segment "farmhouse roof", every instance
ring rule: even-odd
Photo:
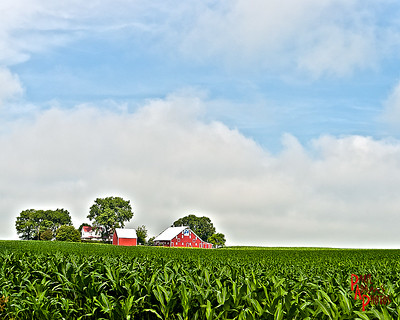
[[[182,226],[178,227],[170,227],[165,230],[157,236],[154,240],[155,241],[167,241],[171,240],[181,232],[186,229],[190,227],[187,226]]]
[[[137,238],[136,231],[135,229],[128,229],[116,228],[115,231],[116,235],[117,233],[118,238]]]

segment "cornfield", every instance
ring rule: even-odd
[[[214,250],[143,247],[120,247],[105,245],[30,241],[0,241],[0,319],[177,319],[181,320],[214,319],[399,319],[400,305],[399,286],[400,250],[313,249],[309,248],[229,248]],[[363,300],[354,300],[355,294],[350,287],[352,274],[357,275],[369,274],[383,287],[390,300],[389,304],[369,303],[362,312]]]

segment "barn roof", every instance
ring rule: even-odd
[[[190,227],[186,226],[181,226],[179,227],[170,227],[165,230],[154,239],[154,241],[166,241],[171,240],[181,232],[186,229]]]
[[[135,229],[128,229],[116,228],[115,231],[116,235],[117,233],[118,238],[137,238],[136,231]]]

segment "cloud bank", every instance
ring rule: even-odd
[[[399,246],[397,230],[400,184],[400,142],[396,140],[375,140],[369,137],[355,136],[340,137],[324,136],[311,141],[307,146],[301,145],[294,136],[287,134],[282,138],[283,151],[275,156],[244,135],[220,122],[203,120],[202,112],[211,101],[196,95],[175,94],[162,99],[150,100],[134,113],[123,108],[107,110],[90,105],[81,105],[67,111],[56,107],[38,113],[34,119],[14,123],[8,132],[0,135],[0,169],[2,173],[0,184],[0,209],[7,222],[1,225],[0,233],[8,238],[16,237],[14,224],[16,216],[24,209],[31,208],[63,207],[71,212],[76,227],[83,222],[95,198],[112,195],[121,196],[132,201],[135,215],[130,225],[146,224],[152,235],[156,235],[178,218],[189,213],[210,216],[219,230],[225,233],[230,245],[270,245],[287,246],[294,245],[372,247]]]

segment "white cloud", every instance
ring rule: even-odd
[[[385,37],[390,28],[379,26],[379,21],[374,4],[369,1],[320,1],[316,0],[288,1],[237,0],[224,2],[218,8],[212,7],[202,10],[193,26],[182,39],[182,50],[187,54],[197,57],[201,60],[205,57],[219,58],[232,67],[256,67],[261,70],[270,69],[304,72],[314,78],[326,75],[342,76],[350,74],[357,69],[374,68],[392,41],[398,41]]]
[[[5,101],[12,98],[17,97],[23,93],[23,89],[21,84],[17,75],[11,73],[9,70],[4,68],[0,68],[0,109]]]
[[[339,76],[345,76],[356,70],[376,68],[378,62],[377,43],[379,42],[371,26],[356,27],[355,29],[346,30],[341,26],[323,26],[312,32],[304,36],[310,44],[300,49],[300,53],[297,58],[297,64],[299,69],[310,73],[314,78],[318,78],[325,74]]]
[[[151,100],[135,113],[100,110],[87,105],[68,110],[53,108],[39,114],[33,123],[14,123],[13,129],[0,136],[1,157],[0,208],[6,223],[0,226],[1,238],[13,236],[15,218],[21,210],[28,208],[63,207],[71,211],[76,227],[85,220],[89,207],[97,196],[120,195],[132,201],[135,215],[131,225],[146,224],[153,236],[179,217],[191,213],[210,216],[219,230],[225,233],[230,244],[342,246],[399,246],[397,231],[400,183],[400,142],[374,139],[360,136],[338,137],[326,136],[311,141],[307,149],[289,134],[283,137],[284,150],[279,155],[272,155],[241,133],[219,122],[205,122],[200,114],[209,102],[197,96],[171,95],[165,99]]]

